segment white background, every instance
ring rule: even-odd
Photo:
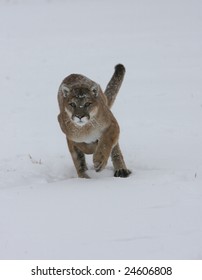
[[[62,1],[1,0],[0,5],[0,186],[0,259],[202,259],[202,83],[202,2],[198,0],[154,0],[96,1],[88,0]],[[123,63],[127,70],[124,82],[112,110],[119,122],[121,129],[120,144],[127,164],[133,173],[128,179],[114,178],[110,159],[106,169],[99,174],[94,172],[91,157],[87,158],[92,180],[78,179],[62,133],[57,122],[58,107],[57,100],[57,90],[63,78],[71,73],[81,73],[96,81],[105,89],[117,63]]]

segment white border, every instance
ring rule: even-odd
[[[108,279],[153,279],[151,280],[160,279],[187,279],[202,280],[202,260],[187,260],[183,261],[179,260],[113,260],[40,260],[2,260],[0,263],[0,279],[4,280],[17,279],[23,280],[44,279],[51,279],[55,280],[70,279],[80,280],[85,279],[91,280]],[[36,269],[37,265],[39,269],[46,269],[43,271],[48,271],[52,274],[58,269],[59,274],[62,273],[63,268],[65,273],[67,269],[76,268],[78,272],[83,269],[84,274],[87,271],[86,268],[91,269],[92,274],[97,269],[104,269],[103,272],[106,270],[107,275],[98,276],[98,275],[91,276],[87,275],[52,275],[47,276],[41,275],[36,275],[32,276],[31,274],[32,269]],[[124,274],[129,270],[125,267],[133,268],[134,266],[136,269],[145,267],[149,269],[157,267],[172,267],[172,275],[133,275],[132,272],[129,276]],[[115,271],[115,275],[113,275],[113,271]]]

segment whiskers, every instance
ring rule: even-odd
[[[64,121],[65,125],[67,125],[71,123],[71,120],[69,119],[65,119]]]

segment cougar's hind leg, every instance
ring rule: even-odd
[[[83,178],[90,178],[86,173],[87,167],[85,158],[85,154],[76,147],[73,142],[67,139],[68,146],[77,172],[78,176],[78,177]]]
[[[115,66],[115,70],[113,75],[111,78],[111,79],[108,84],[104,93],[106,95],[108,104],[108,106],[110,109],[114,102],[118,92],[120,88],[124,78],[125,72],[125,67],[121,64],[119,64]]]
[[[127,168],[124,161],[122,153],[120,149],[119,144],[117,144],[112,150],[111,156],[113,164],[115,171],[114,176],[117,177],[128,177],[131,173],[131,171],[127,169]]]

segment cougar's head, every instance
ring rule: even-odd
[[[63,83],[61,86],[61,90],[63,97],[63,102],[65,111],[68,115],[72,122],[79,126],[83,126],[89,122],[96,114],[98,109],[98,96],[100,88],[99,85],[95,84],[91,86],[81,85],[71,86],[71,87]]]

